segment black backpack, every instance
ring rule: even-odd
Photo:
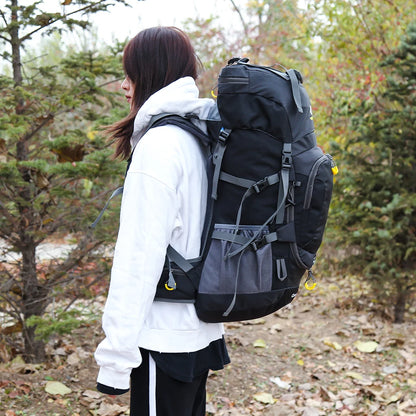
[[[210,186],[205,225],[201,245],[201,256],[196,259],[185,260],[169,245],[163,273],[158,285],[155,299],[161,301],[195,302],[196,311],[200,319],[206,322],[223,322],[253,319],[272,313],[291,302],[298,291],[302,276],[308,271],[307,281],[315,281],[311,269],[322,240],[332,194],[333,178],[336,168],[331,156],[325,153],[317,146],[309,98],[303,86],[300,73],[292,69],[282,72],[269,68],[249,64],[247,59],[232,59],[221,72],[218,81],[217,116],[207,120],[209,134],[204,134],[190,121],[194,116],[190,113],[187,120],[180,117],[162,114],[154,119],[152,125],[175,124],[192,133],[203,145],[212,147],[212,157],[209,161],[208,174]]]
[[[300,73],[292,69],[282,72],[273,68],[251,65],[247,59],[234,58],[219,74],[217,106],[207,121],[208,134],[201,131],[191,120],[197,116],[190,114],[184,118],[164,113],[153,118],[149,128],[169,124],[174,124],[192,133],[202,145],[211,149],[207,166],[209,191],[204,230],[202,236],[200,257],[186,260],[169,245],[162,275],[158,283],[155,301],[194,302],[198,317],[204,322],[219,322],[238,321],[258,318],[274,312],[291,302],[298,291],[302,276],[308,271],[306,285],[316,282],[311,270],[322,240],[330,203],[336,166],[331,156],[325,153],[317,146],[309,98],[303,86]]]

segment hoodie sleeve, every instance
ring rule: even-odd
[[[121,208],[120,225],[115,251],[108,296],[104,311],[102,322],[105,338],[99,345],[95,353],[95,358],[100,368],[97,382],[103,385],[119,389],[128,389],[131,369],[141,365],[141,357],[138,346],[139,334],[153,302],[157,284],[163,268],[167,246],[170,242],[178,211],[177,187],[181,177],[181,166],[180,155],[173,144],[174,140],[164,140],[157,135],[159,127],[149,131],[137,145],[130,168],[125,181]]]

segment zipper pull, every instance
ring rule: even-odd
[[[338,174],[339,171],[335,161],[334,160],[332,156],[328,154],[327,156],[329,157],[331,164],[331,169],[333,173],[334,176]]]
[[[308,276],[306,280],[304,285],[306,289],[310,291],[314,290],[317,284],[315,277],[310,269],[308,271]]]
[[[169,262],[168,268],[169,266],[168,280],[165,284],[165,289],[169,291],[172,291],[176,289],[176,282],[173,275],[170,261]]]

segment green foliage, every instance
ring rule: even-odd
[[[415,65],[416,35],[416,24],[411,24],[396,53],[389,55],[382,66],[390,74],[372,108],[363,101],[351,118],[351,136],[341,145],[333,146],[342,163],[332,217],[332,227],[335,232],[335,239],[348,246],[355,247],[354,254],[346,258],[345,262],[350,268],[361,271],[371,278],[380,297],[385,298],[386,291],[399,297],[401,293],[407,293],[416,286],[416,232],[416,76]]]
[[[20,4],[18,0],[9,0],[1,11],[0,30],[1,55],[10,62],[11,72],[5,71],[0,77],[0,236],[4,241],[8,249],[20,253],[22,260],[17,264],[18,272],[0,274],[0,302],[10,304],[5,310],[18,319],[22,319],[27,355],[31,359],[42,359],[42,350],[34,347],[33,330],[26,322],[38,323],[50,300],[52,289],[71,277],[70,271],[90,256],[102,243],[115,241],[117,210],[111,210],[96,232],[92,233],[89,227],[104,204],[106,193],[123,180],[124,165],[111,159],[112,151],[101,129],[105,123],[111,123],[123,110],[118,109],[122,101],[119,92],[119,81],[123,74],[121,63],[122,43],[111,47],[77,49],[71,46],[62,45],[60,33],[67,28],[88,28],[88,14],[104,11],[115,2],[125,4],[124,0],[109,1],[73,0],[58,12],[47,10],[48,6],[38,1]],[[40,243],[70,233],[76,234],[76,243],[72,251],[62,258],[50,261],[47,273],[40,274],[37,264],[36,250]],[[49,41],[43,41],[41,50],[32,50],[25,54],[27,43],[37,31],[49,36]],[[61,331],[60,323],[50,323],[51,330]],[[64,320],[71,326],[69,314]],[[10,292],[10,287],[20,288]]]
[[[312,70],[309,60],[313,39],[310,35],[310,28],[309,21],[312,17],[310,12],[304,8],[300,8],[298,0],[250,0],[243,7],[237,8],[236,2],[232,2],[241,25],[231,25],[219,17],[212,16],[187,22],[187,31],[191,37],[197,53],[203,63],[206,70],[199,81],[202,93],[206,97],[215,88],[219,71],[232,57],[248,57],[251,63],[261,65],[282,65],[288,68],[296,67],[307,80]]]
[[[220,68],[230,56],[249,56],[253,63],[269,64],[278,63],[299,69],[304,76],[305,86],[310,94],[319,144],[332,153],[340,169],[340,174],[336,177],[335,190],[327,235],[328,240],[346,253],[346,262],[351,269],[375,283],[380,299],[388,300],[414,285],[415,231],[414,207],[415,201],[415,103],[414,98],[415,56],[415,32],[410,28],[405,37],[406,26],[414,19],[414,11],[406,0],[367,0],[358,2],[349,0],[322,0],[305,2],[301,7],[296,0],[253,0],[238,10],[242,25],[237,35],[230,37],[215,18],[197,22],[194,34],[198,53],[201,49],[203,61],[209,60],[209,70],[202,80],[205,94],[214,85]],[[219,55],[223,61],[216,60]]]
[[[28,327],[35,327],[35,333],[38,340],[48,341],[52,335],[62,335],[70,333],[81,326],[93,321],[97,320],[97,315],[91,312],[86,312],[82,309],[74,308],[67,311],[61,308],[56,310],[53,314],[46,314],[42,316],[31,316],[26,323]]]
[[[396,49],[408,23],[414,18],[414,13],[407,0],[399,0],[392,2],[388,0],[365,0],[360,2],[348,0],[320,0],[308,3],[308,9],[314,15],[309,32],[315,40],[311,53],[312,63],[312,71],[310,80],[312,103],[317,131],[322,142],[328,143],[334,140],[338,143],[344,145],[344,141],[352,134],[349,122],[351,115],[363,108],[370,109],[375,103],[379,94],[383,91],[385,81],[388,71],[379,64]]]

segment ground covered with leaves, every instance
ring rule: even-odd
[[[232,362],[226,369],[210,374],[208,382],[207,415],[260,415],[273,416],[368,415],[405,416],[416,415],[416,313],[412,306],[404,324],[392,324],[390,309],[383,308],[371,298],[371,290],[354,277],[325,279],[312,293],[302,289],[293,303],[279,312],[265,318],[252,321],[226,324],[226,337]],[[95,389],[96,365],[93,358],[93,351],[102,337],[99,320],[82,327],[67,335],[53,338],[48,344],[49,362],[39,365],[27,364],[19,357],[0,364],[0,414],[7,416],[117,416],[128,415],[129,394],[114,398],[98,393]],[[105,299],[101,296],[92,303],[95,308],[101,308]]]

